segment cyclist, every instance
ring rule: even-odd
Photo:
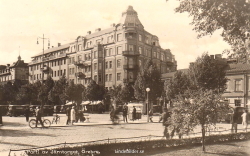
[[[164,108],[164,113],[162,113],[162,116],[160,118],[159,123],[162,119],[163,121],[163,126],[165,127],[164,130],[164,136],[167,138],[165,139],[169,139],[168,126],[170,125],[168,121],[168,120],[170,117],[170,115],[167,109],[168,108]]]
[[[36,112],[35,110],[36,114],[36,126],[34,127],[37,127],[38,122],[38,120],[43,128],[44,126],[41,118],[42,116],[42,114],[39,106],[37,107],[36,108]]]

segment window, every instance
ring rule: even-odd
[[[96,72],[97,68],[97,63],[94,63],[94,69]]]
[[[133,45],[129,45],[129,51],[133,51]]]
[[[133,68],[134,61],[133,58],[129,58],[128,62],[129,66],[129,68]]]
[[[120,46],[121,47],[117,47],[117,54],[122,54],[122,47]]]
[[[142,47],[139,47],[139,54],[142,54]]]
[[[142,36],[143,35],[139,34],[139,41],[142,41]]]
[[[154,58],[157,58],[157,53],[156,52],[153,53],[154,55],[153,54]]]
[[[109,68],[112,68],[112,61],[109,61]]]
[[[80,54],[78,57],[78,61],[81,61],[82,60],[82,56]]]
[[[97,75],[94,76],[94,81],[97,82]]]
[[[242,80],[235,80],[235,91],[242,91]]]
[[[56,75],[60,76],[60,70],[56,71],[59,73]]]
[[[105,80],[107,83],[108,79],[108,74],[106,74],[105,76]]]
[[[241,106],[241,100],[239,99],[235,99],[235,106]]]
[[[117,81],[120,81],[121,79],[121,73],[117,73]]]
[[[109,50],[109,54],[110,56],[113,55],[113,49],[111,47]]]
[[[89,55],[85,54],[85,60],[88,60],[88,56]]]
[[[161,55],[161,60],[164,61],[164,54]]]
[[[109,81],[112,81],[112,74],[109,74]]]
[[[81,51],[82,50],[81,45],[80,43],[78,46],[78,51]]]
[[[54,71],[54,75],[56,78],[56,71]]]
[[[106,49],[105,50],[105,56],[110,56],[110,52]]]
[[[94,58],[97,58],[97,51],[94,51]]]
[[[60,70],[60,74],[62,77],[63,72],[62,74],[62,70]]]
[[[147,43],[148,44],[149,43],[148,38],[147,36],[145,39],[146,44]]]
[[[64,73],[66,76],[66,69],[64,69]]]
[[[108,62],[105,62],[105,68],[108,69]]]
[[[121,41],[122,39],[122,34],[120,33],[121,34],[117,34],[117,41]]]
[[[103,69],[102,68],[102,64],[100,62],[99,64],[99,70]]]
[[[118,59],[117,62],[117,68],[120,68],[121,66],[121,59]]]

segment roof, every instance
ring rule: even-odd
[[[68,48],[70,45],[70,43],[66,44],[65,44],[58,47],[54,47],[46,50],[44,50],[44,54],[49,53],[54,51],[58,51],[59,50]],[[36,55],[32,56],[32,58],[35,57],[42,55],[43,55],[43,52],[40,53]]]
[[[167,73],[165,73],[161,75],[162,79],[169,78],[173,78],[176,72],[179,71],[183,72],[183,73],[187,74],[189,69],[188,68],[186,69],[180,69],[176,71]]]
[[[88,39],[93,38],[97,36],[100,36],[107,33],[112,32],[114,32],[112,31],[116,28],[115,27],[111,27],[97,32],[91,33],[93,34],[86,35],[87,40]]]
[[[250,64],[236,63],[238,64],[228,64],[227,71],[228,72],[239,72],[246,71],[250,71]]]

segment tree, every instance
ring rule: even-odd
[[[163,83],[161,80],[161,76],[160,72],[152,61],[153,60],[148,60],[145,65],[144,67],[139,73],[135,82],[134,87],[134,94],[136,99],[142,101],[144,101],[146,98],[147,93],[146,92],[146,88],[148,87],[150,88],[149,97],[150,100],[155,101],[157,97],[161,97],[163,89]]]
[[[11,82],[9,80],[3,87],[3,101],[7,104],[13,104],[15,101],[16,96],[16,92]]]
[[[87,87],[84,94],[85,94],[84,97],[85,95],[87,99],[91,101],[103,100],[105,93],[105,88],[103,86],[99,85],[93,80],[91,80],[91,81]]]
[[[121,100],[123,103],[127,103],[131,101],[135,100],[134,94],[134,90],[132,85],[130,83],[126,83],[122,89],[121,92]]]
[[[176,76],[177,80],[173,80],[172,86],[170,85],[173,89],[169,91],[170,96],[175,97],[173,113],[171,117],[171,122],[174,128],[178,130],[180,134],[192,130],[194,126],[201,126],[202,136],[202,143],[203,151],[205,151],[205,127],[216,124],[218,116],[221,112],[226,112],[229,108],[228,103],[220,102],[221,98],[221,95],[225,89],[225,87],[227,80],[225,76],[225,65],[223,61],[214,59],[210,57],[206,53],[199,57],[198,57],[196,61],[190,65],[188,74],[187,78],[189,79],[186,83],[181,75],[177,73]],[[180,90],[174,88],[175,87],[182,87],[177,84],[184,85],[188,82],[191,83],[182,89],[186,91],[184,92]]]
[[[66,98],[65,90],[68,84],[67,80],[64,74],[61,78],[60,76],[60,79],[57,81],[56,82],[54,85],[54,86],[49,93],[48,97],[50,101],[53,101],[56,105],[61,104],[65,104]]]
[[[113,85],[113,86],[109,91],[110,96],[113,101],[113,103],[118,104],[116,105],[122,104],[122,96],[121,98],[122,94],[122,85],[120,84],[117,86]]]
[[[166,96],[169,101],[176,99],[178,95],[179,96],[186,97],[185,92],[191,87],[190,82],[190,78],[189,80],[188,75],[181,71],[177,71],[174,76],[173,79],[170,80],[165,83],[165,88]]]
[[[188,0],[180,0],[180,5],[174,11],[181,13],[185,12],[189,13],[189,16],[193,17],[192,25],[194,25],[194,29],[198,34],[198,38],[207,35],[211,35],[217,30],[221,29],[222,31],[221,35],[225,41],[231,45],[232,52],[231,54],[244,60],[248,59],[247,52],[247,48],[249,51],[249,45],[246,41],[246,33],[250,31],[250,3],[246,0]]]
[[[218,93],[222,93],[225,91],[226,87],[227,78],[226,77],[226,70],[227,64],[223,60],[219,60],[212,58],[207,54],[209,53],[203,53],[203,55],[202,56],[197,58],[195,62],[190,65],[189,70],[189,74],[192,85],[197,89],[202,88],[216,91]]]
[[[85,89],[83,85],[79,84],[74,84],[74,81],[70,81],[68,86],[66,88],[65,93],[67,97],[67,101],[68,100],[72,101],[78,105],[79,104],[82,102],[82,94],[84,90]]]

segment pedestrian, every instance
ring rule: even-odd
[[[150,122],[153,122],[152,117],[153,119],[153,110],[151,108],[148,115],[149,115],[149,118]]]
[[[133,121],[136,120],[136,108],[137,107],[133,106],[133,112],[132,113]]]
[[[30,111],[29,107],[26,107],[25,112],[26,122],[29,122]]]
[[[237,121],[238,123],[238,118],[236,110],[235,109],[232,115],[231,124],[232,122],[231,132],[234,133],[234,132],[237,133],[237,123],[238,125]]]
[[[75,107],[73,105],[70,113],[71,123],[72,126],[75,121],[76,119],[76,114]]]
[[[70,114],[71,110],[70,106],[66,108],[66,114],[67,118],[66,125],[69,125],[70,121],[71,123]]]
[[[247,133],[248,120],[247,117],[247,110],[244,110],[244,113],[241,115],[242,119],[242,123],[243,127]]]
[[[39,121],[42,127],[44,127],[43,123],[41,119],[42,115],[40,108],[40,106],[39,106],[37,107],[36,108],[36,112],[35,110],[36,114],[36,126],[34,127],[37,127],[38,121]]]
[[[126,104],[126,102],[123,107],[123,112],[122,110],[123,114],[123,120],[125,123],[125,120],[128,124],[127,118],[128,108]]]
[[[170,117],[170,115],[167,108],[164,108],[164,111],[161,116],[159,122],[164,121],[162,123],[164,127],[164,132],[163,132],[165,137],[167,138],[165,139],[169,139],[168,126],[170,126],[170,124],[168,120]]]

